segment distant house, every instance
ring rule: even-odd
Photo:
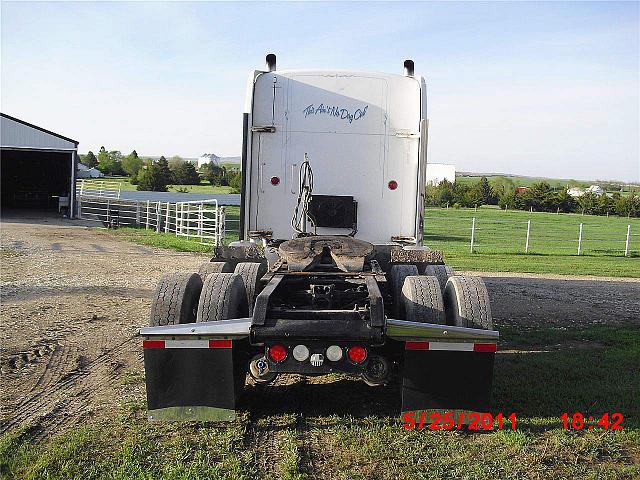
[[[600,196],[604,194],[605,193],[603,188],[598,185],[592,185],[585,191],[588,193],[592,193],[598,196]]]
[[[105,175],[96,168],[91,168],[81,163],[78,163],[77,178],[97,178],[102,177]]]
[[[522,193],[524,193],[529,190],[529,187],[525,186],[520,186],[515,188],[515,192],[519,194]]]
[[[197,159],[197,167],[198,169],[204,165],[207,164],[213,164],[217,166],[219,166],[220,162],[220,157],[212,153],[208,154],[209,153],[206,153],[202,155]]]
[[[426,172],[426,183],[436,186],[444,180],[448,180],[449,182],[454,183],[455,182],[456,174],[455,166],[453,165],[432,163],[427,163]]]
[[[578,187],[572,187],[568,189],[567,190],[567,194],[575,198],[581,197],[585,192],[584,191],[584,190]]]

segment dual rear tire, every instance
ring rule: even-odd
[[[394,290],[393,294],[394,298],[396,318],[404,319],[409,321],[489,330],[493,329],[492,317],[487,289],[482,279],[478,277],[455,275],[451,268],[441,265],[428,266],[425,270],[425,275],[411,274],[415,266],[409,265],[394,265],[391,270],[391,282]]]
[[[160,326],[231,319],[248,317],[252,314],[254,299],[259,292],[260,278],[266,271],[266,265],[259,263],[239,263],[234,270],[230,264],[223,262],[209,262],[200,267],[199,273],[176,273],[166,274],[160,279],[153,298],[150,322],[150,326]]]

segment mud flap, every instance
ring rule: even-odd
[[[229,340],[145,340],[143,344],[148,410],[148,419],[155,421],[231,421],[235,419],[236,398],[244,384],[245,375],[242,363],[241,342]]]
[[[402,412],[417,411],[450,411],[487,412],[489,407],[493,374],[494,359],[496,348],[495,343],[456,343],[419,341],[405,343],[402,397]]]

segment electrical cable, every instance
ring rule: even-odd
[[[297,203],[291,222],[291,226],[298,235],[307,235],[305,224],[313,189],[313,171],[308,159],[307,153],[305,153],[305,161],[301,164],[299,174],[299,187]],[[314,232],[316,227],[314,226]]]

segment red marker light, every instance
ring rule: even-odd
[[[280,181],[279,177],[275,176],[273,176],[272,178],[271,176],[270,183],[274,186],[275,186],[279,185]]]
[[[275,362],[280,362],[284,360],[287,356],[287,351],[285,347],[281,345],[277,344],[269,347],[268,353],[271,360]]]
[[[388,188],[391,190],[393,190],[397,189],[398,185],[398,183],[394,180],[390,180],[388,184]]]
[[[361,363],[365,361],[367,357],[367,352],[365,348],[361,346],[357,345],[349,348],[348,351],[348,356],[351,361],[355,363]]]

